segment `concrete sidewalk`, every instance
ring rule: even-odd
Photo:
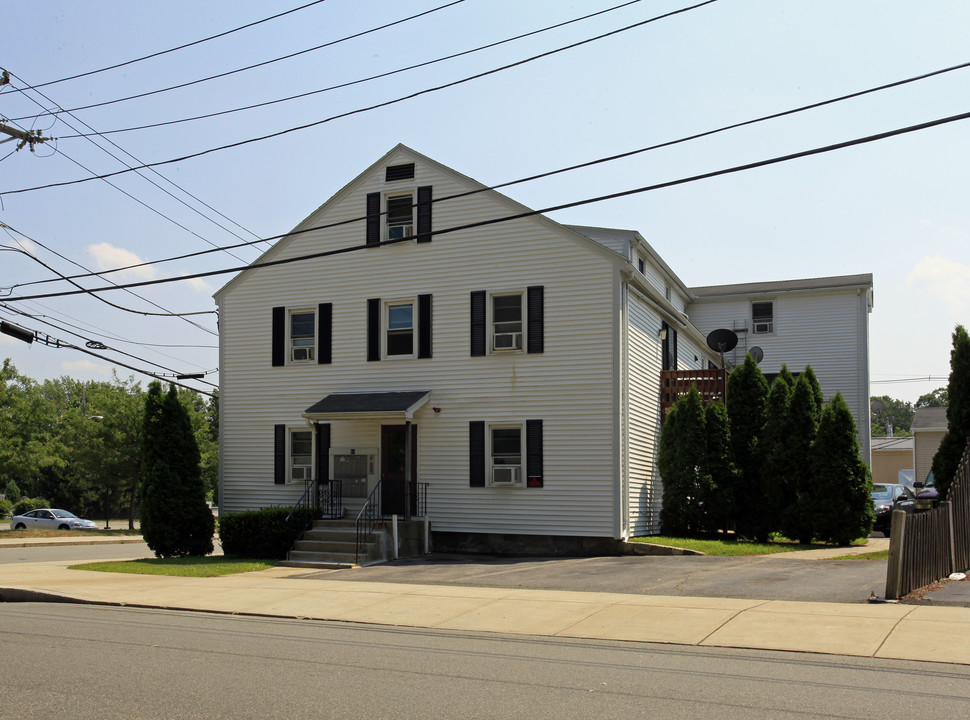
[[[853,604],[657,596],[594,592],[559,591],[347,581],[345,573],[364,573],[367,569],[332,571],[333,579],[301,579],[306,569],[282,568],[217,578],[181,578],[105,573],[68,569],[69,562],[52,562],[0,565],[0,601],[59,601],[366,623],[422,628],[761,649],[970,664],[970,608],[893,604]]]

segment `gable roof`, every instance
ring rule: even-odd
[[[461,194],[483,193],[509,209],[509,217],[530,217],[558,233],[614,261],[619,261],[621,257],[618,253],[585,235],[542,214],[435,160],[399,143],[359,174],[313,211],[283,237],[250,264],[254,265],[273,259],[294,235],[313,229],[311,220],[356,191],[358,187],[376,171],[385,166],[393,159],[398,164],[405,158],[420,164],[470,187],[469,191]],[[243,270],[227,282],[213,294],[218,302],[220,296],[248,274],[249,270]],[[441,234],[441,228],[433,230],[432,235]],[[432,202],[438,202],[448,198],[434,198]],[[362,214],[359,220],[362,224],[365,219]]]

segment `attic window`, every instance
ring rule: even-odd
[[[410,179],[414,178],[414,173],[415,167],[414,163],[405,164],[386,167],[386,174],[385,179],[387,182],[406,179]]]

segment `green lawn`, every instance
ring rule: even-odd
[[[236,558],[228,558],[220,556],[168,558],[152,558],[124,561],[89,563],[71,566],[70,569],[88,570],[92,571],[189,577],[213,577],[268,569],[275,566],[276,561],[264,559]]]
[[[770,554],[805,550],[818,549],[826,546],[818,544],[807,545],[799,544],[780,537],[776,542],[763,543],[729,540],[708,540],[660,536],[632,537],[631,542],[660,545],[680,548],[702,552],[709,555],[728,556],[737,556]],[[866,544],[864,539],[852,544]]]

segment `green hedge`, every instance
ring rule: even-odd
[[[223,514],[219,520],[219,536],[224,554],[230,556],[283,559],[306,527],[320,514],[318,508],[299,508],[287,523],[286,519],[292,509],[288,507],[271,507],[258,510]]]
[[[6,518],[12,515],[13,508],[13,504],[10,500],[4,499],[0,499],[0,518]]]
[[[51,507],[50,501],[44,498],[21,498],[14,506],[13,511],[14,515],[21,515],[32,510]]]

